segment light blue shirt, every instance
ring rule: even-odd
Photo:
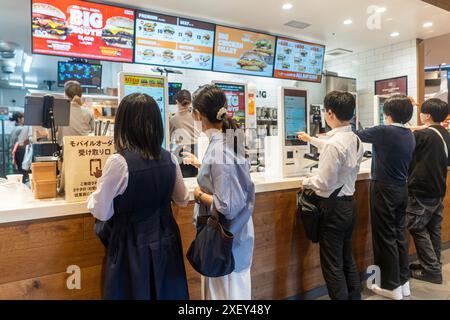
[[[223,226],[234,235],[233,246],[233,254],[235,261],[235,272],[240,272],[249,268],[252,262],[254,242],[254,230],[252,216],[255,200],[255,188],[250,176],[250,165],[246,159],[242,147],[236,154],[233,145],[233,139],[227,139],[226,134],[220,132],[216,132],[211,136],[211,140],[203,159],[202,164],[197,180],[202,191],[213,196],[213,205],[217,211],[225,217],[225,221],[221,221]],[[210,215],[213,207],[209,208],[202,204],[196,204],[194,212],[194,223],[198,215]]]

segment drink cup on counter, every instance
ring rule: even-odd
[[[11,174],[6,176],[8,181],[20,183],[22,183],[23,175],[21,174]]]

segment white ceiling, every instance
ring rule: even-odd
[[[418,0],[264,0],[228,0],[224,1],[202,0],[113,0],[112,2],[128,6],[132,6],[190,17],[213,22],[245,27],[306,40],[315,41],[325,44],[328,50],[343,48],[357,52],[417,38],[429,38],[450,33],[450,12],[435,7]],[[13,41],[18,43],[24,48],[25,52],[30,52],[31,47],[30,34],[30,0],[0,0],[0,40]],[[368,19],[367,8],[372,5],[386,7],[387,11],[381,14],[381,28],[377,30],[368,30],[366,23]],[[302,30],[296,29],[283,25],[290,20],[297,20],[312,24],[309,28]],[[287,2],[294,4],[293,10],[285,11],[280,7]],[[422,27],[423,23],[429,21],[433,22],[433,27],[428,29]],[[347,19],[352,19],[354,24],[346,26],[342,23]],[[401,33],[399,37],[393,38],[389,36],[393,31]],[[38,66],[33,62],[33,69]]]

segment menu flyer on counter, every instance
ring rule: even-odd
[[[213,71],[225,72],[250,75],[272,77],[273,71],[275,44],[275,37],[269,35],[238,29],[220,26],[216,26],[215,50]]]
[[[109,156],[115,153],[113,137],[99,136],[68,136],[63,138],[64,148],[64,174],[65,196],[66,201],[70,202],[83,201],[87,199],[89,195],[96,190],[97,180],[102,176],[102,172]]]
[[[115,61],[120,62],[133,62],[134,32],[134,14],[133,10],[96,3],[76,0],[32,0],[32,41],[33,53],[91,59]]]
[[[325,51],[325,46],[284,38],[278,38],[277,43],[276,58],[274,74],[276,78],[290,79],[294,80],[303,81],[321,82]]]
[[[138,12],[136,23],[136,39],[135,62],[148,64],[206,70],[211,70],[213,57],[214,35],[215,25],[203,22],[187,19],[147,12]]]

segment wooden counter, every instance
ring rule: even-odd
[[[36,220],[0,224],[0,299],[101,299],[101,274],[105,251],[93,231],[93,218],[88,214],[84,214]],[[302,227],[296,219],[296,190],[291,190],[257,193],[254,213],[255,237],[255,247],[252,271],[252,299],[285,299],[324,285],[321,273],[318,245],[314,245],[306,239]],[[354,252],[359,270],[363,271],[373,261],[369,212],[369,180],[357,181],[358,220],[354,236]],[[186,208],[175,208],[174,213],[179,224],[182,235],[184,251],[186,251],[195,234],[192,219],[193,203]],[[81,290],[69,290],[66,286],[66,279],[70,276],[65,271],[69,265],[78,265],[81,269]],[[200,299],[200,278],[186,262],[191,299]],[[443,230],[443,242],[450,242],[450,197],[447,197]]]

